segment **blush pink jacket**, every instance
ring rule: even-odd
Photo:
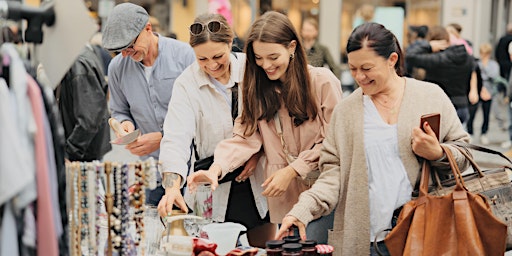
[[[318,164],[320,151],[334,107],[341,101],[342,93],[340,82],[329,69],[309,66],[310,80],[316,94],[318,114],[314,120],[309,120],[298,126],[294,126],[293,122],[285,106],[283,104],[278,112],[282,125],[283,136],[291,155],[299,157],[289,165],[300,175],[291,182],[283,196],[267,198],[269,206],[270,217],[272,223],[280,223],[282,219],[298,200],[299,194],[309,188],[300,180],[305,178],[308,173],[319,168]],[[245,126],[241,124],[241,119],[237,118],[233,131],[234,137],[224,140],[217,145],[214,157],[215,163],[222,168],[222,176],[241,166],[255,153],[263,147],[267,161],[264,170],[265,179],[288,165],[281,142],[276,130],[274,119],[269,121],[263,120],[258,121],[256,132],[250,136],[244,136]]]

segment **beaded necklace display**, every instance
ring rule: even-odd
[[[135,237],[135,246],[139,248],[139,254],[143,256],[145,251],[144,242],[145,238],[144,229],[144,224],[143,220],[144,212],[145,190],[145,174],[142,169],[142,165],[140,162],[133,165],[134,169],[135,177],[135,182],[133,192],[131,195],[130,200],[134,209],[133,220],[135,223],[136,232]]]

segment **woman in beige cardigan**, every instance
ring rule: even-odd
[[[329,244],[335,246],[335,255],[376,255],[371,246],[374,240],[381,250],[387,252],[383,240],[386,233],[381,231],[391,227],[391,221],[402,205],[411,199],[411,193],[418,176],[420,168],[418,157],[430,160],[433,165],[441,169],[447,169],[448,165],[438,140],[428,123],[422,124],[425,132],[419,127],[421,115],[431,113],[441,113],[440,140],[443,144],[452,141],[469,141],[469,136],[464,130],[458,118],[454,107],[442,89],[437,85],[403,77],[402,74],[403,58],[401,49],[395,36],[380,24],[368,23],[355,28],[347,43],[348,61],[352,75],[360,87],[338,105],[333,112],[330,128],[324,140],[320,158],[321,175],[312,188],[302,193],[298,202],[283,220],[278,235],[280,239],[291,225],[297,225],[303,239],[305,240],[304,225],[317,217],[328,214],[336,208],[333,230],[329,230]],[[460,168],[467,168],[468,163],[460,152],[448,144]]]
[[[215,149],[214,162],[208,171],[199,171],[192,174],[187,179],[190,189],[194,189],[198,181],[207,181],[212,183],[212,189],[217,186],[218,176],[222,177],[244,163],[254,154],[262,150],[266,159],[264,176],[266,180],[261,185],[264,190],[262,195],[267,197],[271,223],[279,223],[297,201],[300,193],[308,189],[307,174],[317,170],[321,145],[328,127],[333,109],[342,97],[340,82],[331,71],[325,68],[308,66],[305,52],[298,35],[289,19],[283,14],[276,12],[267,12],[254,22],[246,42],[246,67],[242,84],[243,109],[234,126],[234,137],[220,142]],[[327,242],[327,230],[332,226],[333,215],[328,215],[308,225],[308,235],[321,242]],[[277,130],[282,130],[283,144]],[[242,181],[251,175],[249,172]],[[283,148],[288,149],[288,155]]]

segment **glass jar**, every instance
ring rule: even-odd
[[[285,243],[284,240],[270,240],[266,242],[266,250],[267,256],[281,256],[283,250],[282,245]]]
[[[139,248],[139,250],[144,250],[144,255],[156,255],[159,250],[161,237],[162,237],[162,233],[165,229],[164,225],[160,218],[157,207],[153,206],[145,206],[144,214],[143,219],[145,239],[143,247],[145,249]]]
[[[282,246],[283,249],[282,256],[301,256],[302,254],[302,245],[298,243],[287,243]]]
[[[316,247],[318,256],[331,256],[333,255],[334,247],[330,245],[323,244],[320,244],[316,245]]]
[[[282,239],[285,241],[285,244],[290,243],[299,243],[300,239],[300,237],[298,236],[287,236]]]
[[[302,255],[305,256],[318,256],[316,247],[317,243],[315,240],[302,240],[304,241],[300,241],[300,243],[302,246]]]

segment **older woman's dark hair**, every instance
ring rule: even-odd
[[[201,33],[195,35],[190,32],[190,37],[189,44],[193,47],[205,43],[209,41],[230,44],[228,43],[232,43],[234,37],[234,33],[230,27],[225,17],[219,14],[206,13],[196,17],[193,24],[198,23],[203,24],[203,26],[207,26],[211,21],[217,21],[221,23],[221,27],[219,31],[215,33],[210,33],[206,27]]]
[[[402,76],[404,72],[403,64],[404,60],[403,52],[397,39],[393,33],[382,25],[377,23],[370,22],[360,25],[354,29],[348,40],[347,47],[347,53],[359,50],[365,47],[365,46],[373,50],[378,55],[386,59],[395,51],[398,55],[398,60],[395,65],[395,69],[398,75]]]

